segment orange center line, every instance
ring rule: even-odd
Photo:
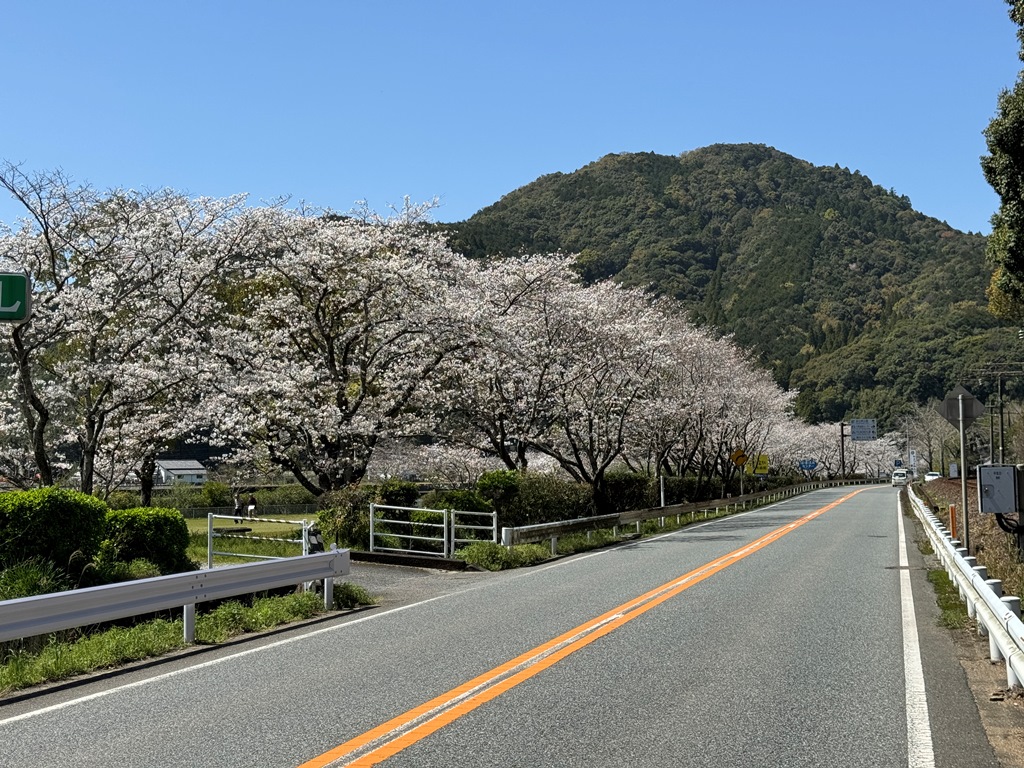
[[[774,542],[797,528],[845,502],[865,489],[861,488],[819,509],[774,530],[752,542],[639,596],[424,703],[302,764],[297,768],[326,768],[330,766],[364,767],[376,765],[544,670],[651,609]]]

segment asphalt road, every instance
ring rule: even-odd
[[[996,766],[947,633],[936,626],[937,611],[922,559],[912,541],[901,565],[897,490],[881,486],[850,495],[850,488],[819,491],[745,514],[522,571],[499,573],[447,573],[354,564],[352,579],[383,599],[382,607],[51,691],[0,703],[0,766],[43,768],[50,766],[206,766],[220,768],[371,764],[384,754],[387,766],[824,766]],[[917,630],[906,641],[905,584],[910,584]],[[925,694],[915,695],[913,652],[917,647]]]

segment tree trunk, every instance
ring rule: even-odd
[[[141,489],[141,507],[152,507],[152,498],[156,468],[155,451],[147,454],[143,457],[139,470]]]

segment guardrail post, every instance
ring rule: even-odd
[[[189,603],[184,606],[183,615],[184,641],[189,644],[193,644],[195,637],[195,603]]]
[[[983,630],[984,624],[978,615],[977,607],[971,599],[968,606],[968,614],[973,618],[977,618],[979,634],[984,634]],[[980,576],[982,581],[987,580],[987,568],[982,565],[975,565],[967,563],[977,575]],[[976,562],[976,558],[972,557],[971,560]]]
[[[961,588],[960,593],[961,598],[966,604],[968,617],[973,619],[976,618],[977,612],[977,607],[973,600],[969,598],[965,590]],[[976,567],[977,561],[976,557],[972,556],[966,556],[963,558],[966,565],[969,569],[973,569]]]
[[[208,513],[208,546],[207,550],[208,552],[207,565],[208,569],[213,569],[213,513]]]
[[[980,637],[988,636],[989,640],[990,661],[1000,661],[1002,656],[995,638],[984,623],[980,621],[978,623],[978,632]],[[998,579],[986,579],[985,583],[996,597],[1002,597],[1002,581]]]
[[[1016,615],[1017,619],[1021,618],[1021,605],[1020,598],[1016,596],[1002,596],[1001,601]]]
[[[502,527],[501,532],[501,545],[507,548],[512,546],[512,528],[508,527]]]
[[[326,578],[323,583],[324,610],[329,611],[334,608],[333,589],[333,578]]]
[[[551,536],[551,553],[553,557],[557,555],[557,536]]]
[[[371,502],[369,512],[369,551],[374,553],[375,549],[374,547],[375,531],[375,511],[376,505]]]

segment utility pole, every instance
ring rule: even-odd
[[[841,471],[841,479],[845,479],[846,475],[845,450],[845,445],[846,431],[845,433],[846,423],[841,421],[840,424],[840,449]]]

